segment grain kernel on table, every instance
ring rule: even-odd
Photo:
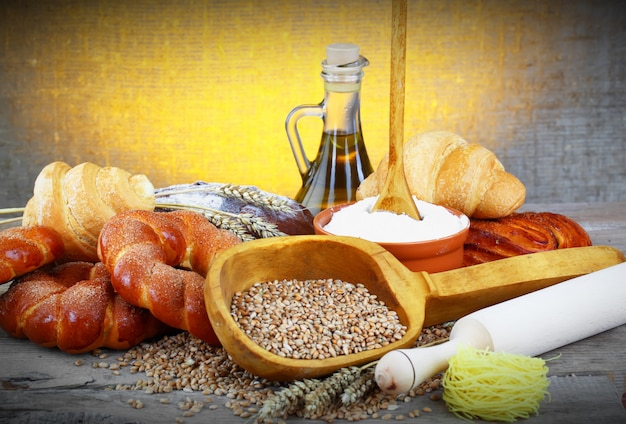
[[[178,419],[181,423],[187,420],[183,415],[186,411],[192,414],[198,413],[201,407],[207,415],[223,406],[232,411],[242,409],[244,415],[257,413],[267,398],[276,391],[281,389],[281,384],[253,375],[236,365],[223,348],[208,345],[185,331],[150,342],[144,342],[128,350],[116,361],[126,363],[121,369],[125,374],[144,374],[143,378],[137,379],[135,383],[115,385],[115,390],[132,390],[147,391],[160,397],[175,391],[193,391],[203,397],[194,408],[193,399],[187,397],[181,398],[187,409],[181,410]],[[357,421],[369,418],[378,419],[388,414],[387,420],[395,420],[396,414],[389,412],[399,407],[396,396],[383,393],[376,387],[372,391],[365,395],[355,403],[348,406],[331,405],[322,418],[328,422],[335,420]],[[414,346],[417,347],[447,338],[452,324],[439,326],[425,328]],[[418,386],[418,393],[412,391],[407,395],[414,397],[426,394],[425,389],[430,386],[439,387],[442,375],[438,375]],[[194,360],[194,365],[185,367],[181,365],[191,356]],[[217,396],[223,397],[226,403],[215,404],[212,399]],[[276,418],[271,424],[286,424],[286,421]],[[146,371],[152,371],[152,377],[145,376]],[[415,410],[413,415],[418,418],[420,410]],[[195,379],[198,385],[197,389],[192,389]]]
[[[258,282],[244,292],[235,293],[231,302],[231,315],[245,334],[261,347],[279,356],[297,359],[323,359],[340,355],[346,355],[383,347],[403,337],[406,333],[406,328],[400,321],[396,312],[391,310],[362,284],[358,283],[354,284],[335,279],[321,280],[276,280],[269,282]]]
[[[420,412],[419,409],[414,409],[408,413],[408,417],[411,418],[415,418],[420,416]]]

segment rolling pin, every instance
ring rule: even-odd
[[[450,333],[449,341],[430,347],[394,350],[387,353],[378,361],[375,371],[375,379],[381,390],[390,393],[406,393],[429,378],[446,369],[449,360],[461,345],[498,352],[535,356],[619,326],[626,323],[626,262],[594,272],[476,311],[457,320]]]

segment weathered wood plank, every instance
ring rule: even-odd
[[[4,390],[0,392],[0,423],[16,423],[27,422],[33,424],[62,423],[106,423],[115,424],[138,423],[174,423],[178,417],[185,423],[203,423],[212,422],[240,424],[247,423],[245,419],[236,416],[224,406],[225,398],[214,398],[197,413],[190,416],[184,416],[184,411],[179,408],[179,402],[192,401],[206,402],[207,397],[197,393],[176,392],[166,395],[150,395],[142,392],[110,391],[90,387],[79,390]],[[615,390],[606,376],[578,376],[574,377],[550,377],[550,400],[545,400],[541,405],[539,414],[526,420],[530,424],[586,424],[590,422],[600,422],[604,424],[616,424],[626,422],[626,413],[619,403]],[[411,410],[421,410],[421,419],[426,418],[429,423],[456,424],[460,420],[448,412],[443,401],[433,401],[425,397],[418,397],[407,403],[400,401],[398,409],[381,412],[390,414],[394,418],[399,415],[406,417]],[[286,422],[318,423],[323,421],[300,419],[291,416]],[[143,409],[133,408],[129,401],[143,401]],[[380,419],[368,419],[358,421],[366,424],[381,423]],[[430,408],[432,412],[423,412],[424,407]],[[169,403],[163,404],[161,399],[167,399]],[[218,405],[211,410],[209,405]]]

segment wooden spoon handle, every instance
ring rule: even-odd
[[[401,160],[403,152],[404,123],[405,86],[406,64],[406,31],[407,9],[406,0],[393,0],[392,5],[392,32],[391,55],[390,92],[390,128],[389,135],[390,139],[389,148],[389,162],[394,164]]]
[[[388,166],[388,173],[378,199],[372,210],[385,210],[400,214],[405,214],[417,220],[421,220],[421,216],[414,201],[405,177],[403,161],[404,125],[405,84],[406,62],[406,38],[407,16],[407,0],[392,0],[391,64],[390,89],[390,114]]]
[[[624,262],[626,259],[620,250],[607,246],[586,246],[588,247],[569,248],[518,256],[443,272],[426,275],[426,279],[431,293],[426,301],[424,327],[456,319],[475,311],[561,282],[582,275]]]

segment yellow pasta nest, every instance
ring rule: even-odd
[[[449,360],[449,366],[443,377],[443,398],[449,410],[458,417],[465,420],[480,419],[489,421],[512,422],[519,418],[527,418],[532,414],[538,414],[539,404],[544,398],[549,397],[547,373],[548,369],[543,359],[509,353],[480,350],[465,346],[459,348],[456,355]]]

